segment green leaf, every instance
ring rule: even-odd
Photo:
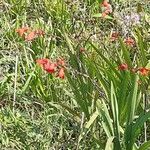
[[[139,132],[142,127],[145,121],[146,122],[149,118],[150,120],[150,111],[148,112],[145,113],[145,112],[141,114],[134,124],[133,125],[133,134],[132,137],[133,135],[135,139],[139,134]]]
[[[103,99],[102,102],[103,103],[97,102],[97,105],[98,109],[103,121],[102,120],[102,125],[107,136],[107,137],[111,137],[114,136],[114,131],[112,123],[113,122],[110,116],[106,103],[105,103]]]
[[[134,118],[135,111],[137,98],[138,87],[138,83],[139,77],[138,75],[135,75],[133,82],[133,89],[132,87],[133,90],[131,92],[131,97],[130,110],[129,119],[129,123],[133,123],[132,122]]]
[[[114,144],[114,149],[121,150],[120,139],[120,133],[119,126],[118,111],[118,105],[116,96],[113,84],[111,81],[111,105],[113,116],[114,131],[114,137],[115,135]]]
[[[86,123],[85,128],[89,129],[90,127],[96,119],[98,116],[99,114],[97,109],[92,115],[90,118],[90,120]]]
[[[144,43],[143,38],[139,30],[137,32],[138,39],[138,43],[139,51],[140,55],[138,55],[142,58],[140,59],[142,66],[144,66],[145,67],[148,62],[147,58],[146,57],[146,53],[145,44],[147,43]]]
[[[72,109],[68,106],[59,102],[59,105],[66,109],[69,113],[73,115],[74,119],[79,123],[81,121],[80,116],[78,113],[77,111],[76,113],[76,111]]]
[[[96,51],[99,55],[106,63],[116,75],[120,78],[121,78],[121,77],[117,70],[116,71],[116,67],[112,65],[112,64],[109,59],[106,58],[97,47],[96,47],[90,42],[91,45]]]
[[[92,15],[92,17],[99,17],[106,19],[104,18],[109,19],[113,19],[111,16],[107,15],[104,17],[102,15],[102,13],[100,13]]]
[[[130,95],[129,99],[128,100],[127,118],[127,123],[125,131],[125,139],[126,149],[131,150],[132,150],[134,142],[134,136],[132,135],[133,131],[133,123],[135,112],[136,104],[137,100],[138,86],[138,79],[139,79],[138,75],[134,75],[133,78],[131,89],[132,89]]]
[[[114,137],[109,137],[106,144],[105,149],[106,150],[112,150],[113,143]]]
[[[119,38],[120,43],[123,54],[123,56],[126,62],[129,66],[131,69],[132,65],[132,62],[130,58],[130,54],[127,48],[121,38]]]
[[[66,74],[68,81],[69,82],[73,92],[75,96],[75,99],[77,103],[80,107],[80,108],[85,114],[88,119],[89,119],[90,115],[89,116],[88,104],[86,98],[85,96],[84,98],[82,91],[81,92],[81,87],[76,84],[80,81],[77,79],[72,79],[70,74],[67,72],[66,73]],[[82,84],[81,82],[80,86]],[[85,94],[85,91],[84,92]]]
[[[34,75],[34,71],[31,73],[30,74],[27,80],[26,81],[26,82],[21,91],[21,94],[23,94],[27,89],[30,85],[30,82],[32,78],[35,74]]]
[[[104,1],[102,0],[98,0],[99,3],[102,3]]]
[[[141,147],[137,150],[148,150],[149,147],[150,149],[150,141],[145,142],[142,146],[139,146]]]

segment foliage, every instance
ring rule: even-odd
[[[59,0],[38,0],[34,1],[28,0],[3,0],[0,6],[1,10],[0,28],[1,27],[0,37],[1,41],[0,46],[0,133],[0,149],[32,150],[37,149],[41,150],[58,149],[78,150],[87,149],[96,150],[100,149],[105,150],[148,150],[150,146],[150,103],[149,99],[150,95],[150,68],[149,17],[149,1],[141,2],[137,0],[128,2],[121,0],[112,0],[105,4],[102,0],[87,0],[83,1]]]

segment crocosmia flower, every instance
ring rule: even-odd
[[[44,59],[38,59],[37,58],[36,63],[41,66],[43,70],[44,70],[48,73],[53,74],[55,73],[55,76],[57,73],[57,77],[62,78],[60,79],[64,79],[65,74],[64,70],[65,66],[65,62],[63,58],[59,59],[61,58],[57,59],[57,62],[54,62],[46,58],[42,58]]]
[[[141,68],[138,69],[138,70],[140,74],[144,76],[148,76],[150,69],[143,67]]]
[[[121,64],[118,66],[119,71],[120,70],[128,70],[128,65],[125,63]]]
[[[108,0],[104,0],[102,4],[102,7],[104,7],[104,11],[102,12],[102,16],[103,18],[109,14],[112,13],[112,9],[111,5],[106,1]]]
[[[106,1],[108,0],[104,0],[102,4],[103,7],[110,7],[110,4]]]
[[[134,46],[135,44],[135,43],[134,39],[133,39],[129,37],[127,39],[126,38],[124,42],[129,46]]]
[[[37,59],[36,62],[37,64],[43,67],[43,65],[47,64],[49,61],[49,59],[45,58],[43,59]]]
[[[110,37],[111,41],[116,41],[118,38],[119,37],[119,33],[117,32],[113,32],[111,35],[111,39]]]
[[[64,79],[65,75],[64,68],[60,68],[59,72],[58,73],[58,77],[62,79]]]
[[[35,31],[31,31],[25,38],[26,41],[31,41],[37,37],[37,35]]]
[[[34,30],[32,30],[27,27],[24,27],[17,29],[16,32],[27,41],[31,41],[40,36],[44,36],[45,34],[45,32],[44,31],[40,29]]]
[[[44,70],[48,72],[49,73],[55,73],[56,69],[56,65],[57,67],[56,63],[53,63],[49,62],[43,65]]]
[[[39,29],[37,30],[35,30],[35,34],[38,36],[44,36],[45,34],[45,32],[43,30]]]
[[[21,27],[23,28],[16,29],[16,31],[21,37],[25,36],[23,35],[30,29],[27,27]]]

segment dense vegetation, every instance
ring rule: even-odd
[[[3,0],[0,4],[0,109],[0,149],[3,150],[150,150],[150,45],[150,1],[132,0],[127,1],[123,0],[40,0]]]

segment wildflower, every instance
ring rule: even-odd
[[[107,15],[105,12],[102,12],[102,16],[104,19]]]
[[[45,32],[43,30],[39,29],[37,30],[35,30],[35,34],[38,36],[44,36],[45,34]]]
[[[16,31],[22,38],[24,36],[24,32],[25,33],[30,29],[27,27],[21,27],[23,28],[16,29]]]
[[[49,73],[54,73],[56,70],[56,65],[57,67],[56,63],[53,63],[49,62],[43,65],[44,70],[48,72]]]
[[[143,67],[141,68],[139,68],[138,71],[139,71],[141,75],[146,76],[149,74],[150,69]]]
[[[62,79],[64,79],[65,74],[64,69],[65,68],[61,68],[58,73],[58,77]]]
[[[103,7],[110,7],[110,4],[106,1],[108,0],[104,0],[102,4]]]
[[[121,64],[118,66],[119,71],[120,70],[127,70],[128,69],[128,65],[125,63]]]
[[[119,37],[119,33],[117,32],[113,32],[111,35],[111,39],[110,37],[111,41],[116,41],[118,38]]]
[[[112,9],[111,5],[106,1],[108,0],[104,0],[102,4],[102,6],[106,9],[102,12],[102,16],[103,18],[109,14],[112,13]]]
[[[106,9],[103,13],[102,11],[102,16],[103,18],[109,14],[112,13],[112,9],[108,8],[106,8]]]
[[[47,64],[49,61],[49,59],[45,58],[43,59],[37,59],[36,62],[37,64],[43,67],[43,65]]]
[[[38,59],[37,58],[36,63],[42,67],[43,69],[44,70],[48,73],[52,74],[57,72],[58,75],[56,76],[62,79],[64,79],[65,73],[64,72],[65,62],[63,58],[62,60],[62,58],[57,60],[57,64],[56,62],[53,62],[46,58],[42,58],[44,59]]]
[[[134,46],[135,44],[135,43],[134,39],[133,39],[129,37],[126,39],[125,39],[124,43],[125,41],[126,45],[130,46]]]
[[[37,36],[35,31],[31,31],[25,38],[26,41],[31,41],[37,37]]]

